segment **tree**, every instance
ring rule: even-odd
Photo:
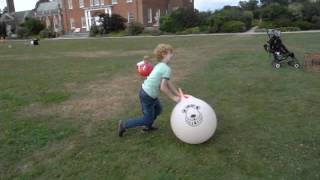
[[[21,25],[26,28],[29,34],[34,35],[38,35],[40,31],[44,29],[45,27],[40,20],[33,18],[26,18],[25,22]]]
[[[2,11],[2,14],[8,13],[8,7],[4,7]]]
[[[196,10],[190,9],[180,8],[174,11],[170,14],[166,16],[162,16],[160,19],[160,30],[168,32],[175,32],[182,31],[185,29],[195,27],[200,25],[200,23],[204,23],[200,20],[199,16],[199,12]]]
[[[6,24],[4,22],[0,22],[0,39],[3,38],[5,39],[7,35]]]
[[[285,18],[290,19],[288,18],[292,17],[286,6],[283,6],[279,4],[275,3],[263,8],[261,14],[263,20],[270,21],[276,20],[281,18]]]
[[[317,2],[313,2],[315,3],[308,2],[304,3],[304,8],[303,6],[302,12],[304,20],[306,20],[310,22],[311,22],[314,16],[316,16],[320,17],[320,3],[319,1]]]
[[[276,3],[282,5],[288,5],[290,1],[291,0],[260,0],[260,1],[262,5],[262,6],[266,6]]]
[[[239,3],[240,7],[244,10],[250,11],[254,11],[258,9],[258,5],[259,1],[257,0],[250,0],[248,1],[240,1]]]
[[[110,15],[108,14],[103,13],[99,15],[99,19],[101,23],[100,28],[102,32],[99,33],[103,34],[107,34],[111,32],[124,30],[125,28],[125,23],[127,20],[121,16],[117,14],[112,14],[112,16],[108,16]]]

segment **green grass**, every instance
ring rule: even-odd
[[[10,42],[12,48],[0,44],[0,179],[193,179],[320,179],[320,123],[319,119],[320,115],[320,74],[298,70],[285,66],[278,70],[272,69],[270,61],[262,46],[266,39],[265,35],[243,36],[154,37],[150,38],[41,41],[40,47],[28,48],[21,42]],[[140,107],[137,95],[142,79],[137,76],[134,65],[146,54],[151,54],[153,49],[158,43],[171,43],[176,49],[176,60],[172,61],[173,79],[182,73],[176,83],[178,87],[182,87],[186,92],[204,100],[214,107],[219,121],[216,133],[208,142],[200,145],[190,145],[180,142],[174,135],[170,127],[170,114],[174,105],[167,97],[161,96],[164,112],[155,123],[161,129],[149,134],[141,133],[139,128],[129,130],[122,139],[116,136],[116,128],[118,120],[141,116]],[[297,56],[302,63],[305,54],[320,51],[320,33],[308,34],[283,34],[283,41]],[[95,101],[112,101],[114,107],[113,112],[104,116],[92,116],[99,112],[108,111],[110,107],[85,105],[78,112],[69,108],[71,103],[76,108],[78,100]],[[127,99],[113,99],[124,95]]]

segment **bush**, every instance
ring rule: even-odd
[[[245,23],[244,23],[240,21],[227,21],[229,22],[225,22],[222,26],[222,32],[232,33],[237,32],[244,32],[246,29]]]
[[[162,34],[160,30],[153,28],[145,28],[142,34],[156,36],[158,36]]]
[[[99,34],[100,34],[98,26],[94,25],[92,25],[90,29],[90,34],[89,32],[90,37],[94,37],[98,35]]]
[[[116,32],[120,31],[125,30],[125,25],[126,19],[121,16],[117,14],[112,14],[112,16],[108,16],[110,15],[104,13],[99,15],[100,20],[101,24],[100,26],[95,26],[97,27],[92,28],[92,31],[90,36],[95,36],[99,34],[104,35],[102,34],[107,34],[111,32]]]
[[[40,20],[33,18],[26,18],[26,20],[22,26],[25,27],[30,35],[37,35],[41,32],[40,31],[44,29],[45,27]]]
[[[313,24],[307,21],[305,21],[299,20],[301,21],[297,21],[294,23],[295,27],[298,27],[302,30],[308,30],[312,29],[313,25]]]
[[[7,35],[7,33],[6,24],[4,22],[0,22],[0,37],[4,37],[4,39]]]
[[[119,31],[117,32],[111,32],[107,35],[114,37],[123,37],[128,35],[127,31]]]
[[[316,29],[320,29],[320,16],[313,16],[312,19],[313,27],[311,28]]]
[[[184,34],[199,34],[200,32],[200,28],[199,27],[195,27],[193,28],[189,28],[181,32]]]
[[[138,35],[142,33],[144,29],[144,26],[140,23],[136,22],[132,22],[131,24],[130,22],[127,28],[127,31],[128,35]]]
[[[162,16],[160,19],[160,30],[162,31],[169,32],[173,32],[182,31],[187,28],[195,27],[202,23],[204,24],[208,22],[200,20],[200,16],[198,12],[193,10],[194,9],[187,9],[181,8],[174,11],[170,14],[165,16]]]
[[[280,31],[285,32],[295,31],[299,31],[302,30],[298,27],[280,27]]]
[[[116,31],[120,31],[125,30],[126,27],[125,24],[127,21],[126,19],[121,16],[117,14],[112,14],[111,18],[110,19],[110,31],[112,32]]]
[[[246,29],[250,29],[252,27],[253,21],[253,13],[250,11],[244,11],[242,17],[241,16],[241,21],[245,23]]]
[[[285,27],[290,27],[295,26],[291,20],[287,18],[286,18],[282,17],[284,18],[280,18],[278,19],[273,21],[273,23],[276,28]]]
[[[19,27],[17,30],[17,34],[18,38],[26,38],[30,36],[29,32],[28,32],[27,28],[23,27]]]
[[[174,33],[178,31],[177,30],[176,26],[175,26],[173,21],[169,15],[165,15],[167,16],[162,16],[160,19],[160,30],[166,32],[170,32]]]
[[[209,33],[209,26],[200,26],[199,29],[200,32],[203,33]]]
[[[46,28],[47,29],[42,29],[44,30],[40,31],[39,36],[40,34],[40,38],[48,38],[52,37],[52,33]]]

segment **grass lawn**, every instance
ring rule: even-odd
[[[271,67],[271,62],[262,46],[266,40],[266,35],[228,36],[164,37],[121,39],[102,39],[41,41],[39,47],[30,48],[25,46],[23,42],[9,42],[12,48],[0,43],[0,179],[175,179],[305,179],[320,179],[320,74],[298,70],[288,66],[276,70]],[[160,130],[147,134],[141,132],[141,128],[130,129],[122,139],[118,137],[116,131],[118,120],[141,116],[140,107],[137,94],[143,79],[137,75],[135,65],[145,55],[152,55],[152,50],[159,43],[171,43],[175,48],[175,59],[172,63],[173,74],[172,80],[187,93],[202,99],[213,106],[218,116],[218,127],[214,136],[206,143],[199,145],[190,145],[180,142],[174,135],[170,127],[170,115],[174,105],[168,98],[160,96],[165,112],[155,121]],[[282,39],[289,49],[296,53],[302,64],[306,53],[320,52],[320,33],[308,34],[284,34]]]

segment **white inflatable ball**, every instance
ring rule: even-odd
[[[182,98],[180,102],[176,105],[172,112],[171,117],[171,127],[175,135],[182,141],[189,144],[200,144],[206,141],[211,138],[215,131],[217,126],[217,120],[216,115],[213,109],[205,102],[201,100],[191,96],[187,98]]]

